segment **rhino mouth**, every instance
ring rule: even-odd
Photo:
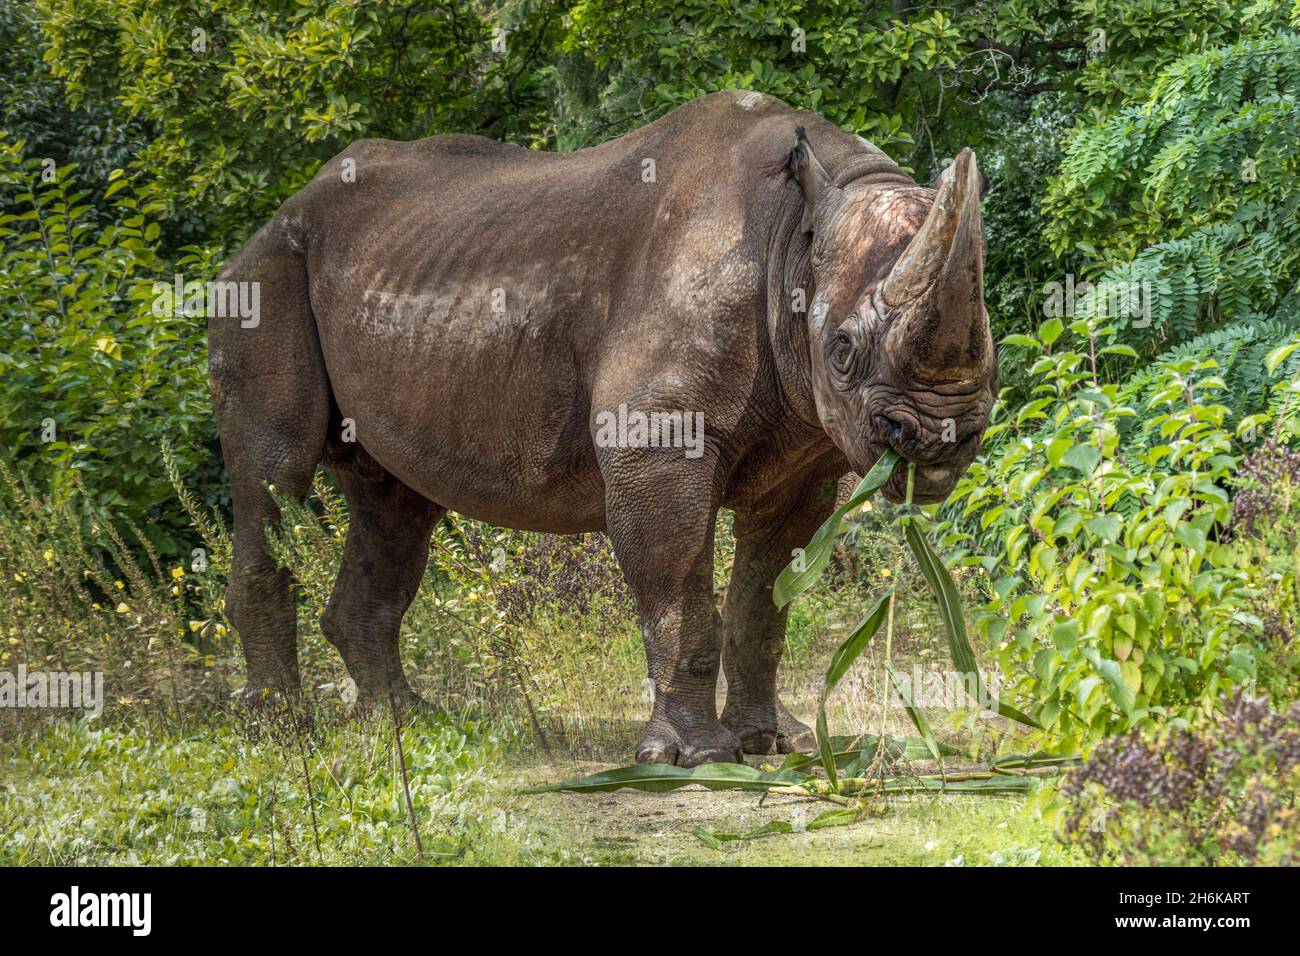
[[[943,466],[917,465],[913,486],[912,503],[923,505],[934,504],[944,501],[952,491],[955,484],[953,470]],[[893,473],[881,490],[886,499],[893,504],[902,504],[906,499],[908,464],[906,460],[898,465]],[[942,472],[941,476],[934,475],[935,472]]]
[[[961,469],[952,464],[931,462],[927,463],[917,462],[901,449],[887,443],[872,443],[869,447],[869,459],[865,468],[859,467],[859,473],[865,474],[887,449],[893,448],[902,458],[887,481],[880,489],[886,500],[893,504],[900,504],[906,502],[909,465],[916,464],[913,480],[912,503],[923,505],[941,503],[951,494]]]

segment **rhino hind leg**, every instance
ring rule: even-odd
[[[225,612],[239,636],[247,665],[246,696],[252,699],[273,691],[293,693],[299,690],[295,609],[288,571],[278,568],[267,550],[267,528],[279,525],[280,513],[271,491],[300,501],[305,496],[323,451],[331,404],[329,385],[308,300],[306,268],[291,242],[279,235],[274,221],[257,234],[228,262],[221,279],[260,285],[260,312],[251,325],[234,316],[209,320],[209,360],[212,391],[223,455],[230,478],[234,517],[232,565]]]
[[[349,522],[343,560],[320,624],[324,635],[338,649],[359,693],[358,701],[364,706],[391,703],[401,709],[420,705],[420,698],[411,690],[400,659],[399,644],[401,622],[422,581],[427,562],[430,536],[444,509],[415,492],[376,463],[358,444],[330,444],[326,459],[348,502]]]
[[[772,599],[772,588],[779,573],[791,559],[793,549],[804,546],[835,505],[833,481],[808,488],[781,507],[753,512],[738,512],[735,517],[736,541],[735,559],[723,611],[723,666],[727,680],[727,697],[721,720],[738,736],[746,753],[758,754],[809,752],[816,746],[813,732],[790,713],[777,695],[777,674],[785,643],[787,611],[776,607]]]

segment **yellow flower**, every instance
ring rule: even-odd
[[[179,580],[183,578],[185,573],[182,567],[178,566],[171,569],[171,575],[174,579]]]
[[[217,623],[215,628],[217,636],[223,637],[227,634],[227,630],[225,626],[221,623]]]
[[[120,590],[124,590],[124,583],[119,580],[114,582],[115,587]]]
[[[205,622],[197,620],[190,620],[188,623],[189,628],[192,633],[198,632]]]
[[[47,549],[43,554],[44,559],[49,563],[53,564],[54,555],[54,551],[51,549]]]
[[[886,568],[880,571],[882,576],[887,578],[892,576],[892,572]]]
[[[116,608],[116,612],[120,614],[125,614],[130,612],[130,606],[124,602],[118,604]]]

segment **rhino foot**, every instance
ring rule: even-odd
[[[693,767],[701,764],[721,762],[739,763],[743,760],[740,742],[733,733],[716,720],[713,727],[705,729],[693,728],[689,731],[679,731],[666,721],[655,720],[650,723],[636,750],[636,762],[643,764],[673,764],[683,767]]]
[[[764,721],[751,718],[737,717],[724,710],[721,721],[739,740],[744,753],[755,755],[768,755],[776,752],[777,728],[770,719]]]
[[[356,700],[356,708],[359,713],[370,715],[386,710],[395,705],[399,718],[404,719],[418,715],[435,715],[439,710],[406,685],[389,691],[368,691],[364,689],[360,691]]]
[[[745,753],[756,755],[810,753],[816,750],[816,737],[809,727],[792,716],[779,700],[776,705],[776,721],[772,721],[769,710],[766,720],[754,718],[752,709],[747,716],[734,716],[725,710],[722,718],[723,722],[739,739]]]
[[[817,747],[815,734],[809,727],[792,716],[783,705],[778,705],[778,723],[775,743],[777,752],[782,754],[799,753],[813,753]]]

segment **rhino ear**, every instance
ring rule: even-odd
[[[783,175],[786,180],[798,182],[804,201],[801,229],[806,235],[812,233],[817,202],[831,185],[830,177],[815,155],[803,127],[797,127],[795,131],[796,139],[795,145],[773,172]]]

